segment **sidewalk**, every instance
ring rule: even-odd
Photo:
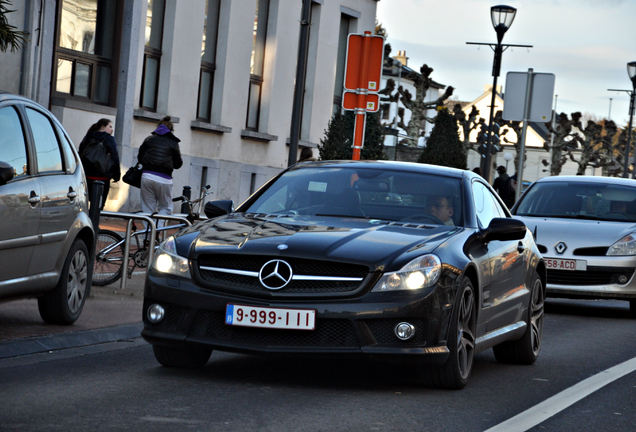
[[[0,302],[0,359],[15,356],[104,342],[139,337],[142,327],[143,292],[145,277],[145,269],[139,269],[127,282],[125,291],[120,290],[121,280],[107,286],[92,286],[81,315],[74,325],[66,326],[45,324],[38,313],[37,299],[28,299]],[[124,220],[111,219],[100,222],[100,228],[118,231],[124,236],[126,224]]]

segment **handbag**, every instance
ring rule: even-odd
[[[127,171],[122,178],[123,181],[133,187],[140,188],[142,175],[142,165],[138,162],[134,167],[130,167]]]

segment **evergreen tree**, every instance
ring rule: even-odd
[[[355,122],[355,115],[352,111],[348,111],[344,114],[338,113],[333,116],[329,123],[324,136],[317,147],[319,151],[320,160],[351,160],[353,153],[353,145]],[[388,159],[384,151],[384,133],[383,128],[380,123],[380,117],[378,113],[367,114],[365,129],[363,148],[361,150],[361,159],[366,160],[384,160]]]
[[[451,167],[462,169],[467,169],[467,154],[459,138],[457,119],[444,107],[439,107],[434,127],[423,151],[417,162]]]

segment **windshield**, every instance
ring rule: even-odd
[[[336,216],[444,225],[462,226],[462,219],[460,187],[461,179],[427,174],[365,168],[319,167],[304,167],[286,173],[269,186],[255,202],[246,209],[240,210],[252,213],[308,215],[317,216]]]
[[[636,187],[620,185],[589,183],[578,181],[570,182],[553,182],[537,183],[527,194],[519,204],[515,212],[517,216],[531,216],[569,218],[636,222]]]

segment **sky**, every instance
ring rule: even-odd
[[[377,5],[376,19],[386,29],[388,36],[385,42],[392,45],[391,57],[397,55],[399,50],[405,50],[409,67],[418,71],[424,63],[434,69],[431,78],[441,84],[454,87],[453,99],[470,102],[484,93],[484,85],[493,83],[492,70],[494,51],[488,46],[469,45],[465,42],[497,43],[497,39],[490,16],[490,7],[503,4],[517,8],[516,18],[502,40],[503,44],[532,45],[532,48],[511,47],[504,51],[498,85],[505,87],[507,72],[527,72],[531,67],[535,73],[551,73],[555,75],[556,112],[570,114],[577,111],[600,119],[608,117],[620,126],[626,126],[629,120],[629,94],[608,89],[632,90],[632,84],[627,73],[627,62],[636,61],[636,0],[380,0]]]

